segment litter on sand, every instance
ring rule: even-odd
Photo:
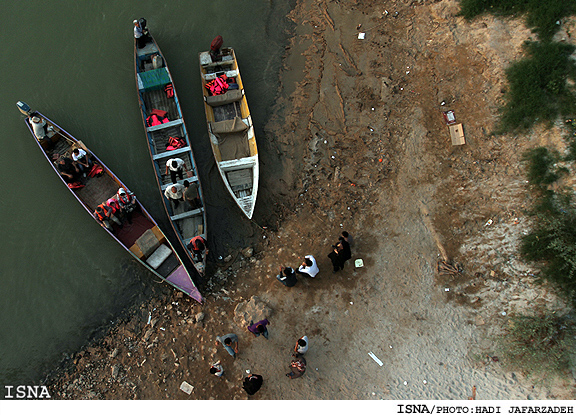
[[[360,32],[358,35],[358,39],[362,40],[365,39],[365,34],[364,32]]]
[[[371,352],[368,353],[371,358],[380,366],[383,366],[383,362],[378,358]]]
[[[364,265],[363,260],[361,259],[356,259],[355,262],[355,267],[360,268],[358,267],[363,267]]]
[[[185,381],[183,381],[180,386],[180,390],[181,390],[189,395],[190,395],[194,388],[194,387]]]

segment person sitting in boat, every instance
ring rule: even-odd
[[[134,36],[137,42],[137,48],[141,49],[141,48],[145,47],[146,43],[150,40],[148,32],[149,33],[146,25],[146,21],[143,17],[141,19],[133,21],[134,27]]]
[[[211,43],[210,48],[210,55],[213,62],[220,61],[222,58],[222,54],[221,56],[220,50],[223,44],[223,39],[221,35],[219,35],[215,37]]]
[[[85,178],[87,174],[91,169],[93,164],[89,156],[86,151],[80,148],[75,148],[72,152],[72,158],[76,165],[79,169]]]
[[[171,185],[166,188],[164,194],[167,199],[172,201],[174,204],[174,206],[176,209],[179,205],[179,201],[182,201],[185,189],[185,187],[181,184],[177,183]]]
[[[187,247],[193,254],[196,262],[202,262],[203,253],[208,254],[207,241],[200,235],[192,238]]]
[[[132,223],[132,214],[138,206],[136,202],[136,198],[131,192],[127,193],[125,189],[121,187],[118,191],[115,197],[121,210],[130,224]]]
[[[38,141],[44,144],[45,148],[49,150],[53,148],[54,144],[48,135],[49,128],[45,120],[37,116],[30,116],[29,120],[33,130],[34,134]]]
[[[96,207],[94,214],[95,218],[100,222],[102,226],[106,228],[111,232],[113,232],[113,228],[110,222],[111,221],[115,222],[118,226],[122,227],[122,222],[113,214],[113,209],[109,206],[105,202]]]
[[[81,174],[79,169],[72,159],[67,157],[63,156],[57,159],[57,168],[61,175],[67,183],[74,183],[79,181]]]
[[[199,195],[198,188],[198,183],[196,182],[189,183],[188,180],[184,180],[183,184],[185,188],[184,196],[184,200],[189,203],[192,209],[199,209],[202,205]]]

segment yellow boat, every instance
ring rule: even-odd
[[[211,145],[217,166],[225,185],[235,201],[250,220],[254,211],[258,191],[259,171],[258,153],[253,125],[236,57],[233,48],[222,48],[218,56],[214,61],[209,51],[201,52],[199,56],[205,111]],[[215,83],[226,84],[218,91],[209,89],[210,85]]]

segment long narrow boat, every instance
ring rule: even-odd
[[[178,98],[171,75],[165,60],[154,38],[148,33],[145,44],[139,46],[136,38],[134,43],[135,71],[138,93],[138,97],[150,155],[156,175],[157,182],[166,211],[170,219],[170,222],[184,249],[201,276],[205,273],[206,251],[202,252],[201,259],[195,257],[187,247],[193,238],[200,236],[206,240],[207,230],[203,196],[188,133],[183,118]],[[176,206],[164,196],[165,189],[172,185],[171,176],[165,175],[167,160],[178,158],[185,162],[188,173],[186,178],[177,180],[181,185],[186,180],[198,189],[197,202],[193,205],[186,202],[180,203]],[[152,125],[152,117],[157,125]]]
[[[96,207],[115,197],[120,188],[130,194],[128,187],[120,181],[104,163],[80,141],[43,115],[38,112],[32,111],[28,105],[20,101],[16,104],[21,112],[26,115],[25,122],[42,152],[60,179],[78,201],[97,223],[101,224],[94,214]],[[106,231],[126,250],[139,262],[151,272],[164,281],[198,301],[202,303],[202,298],[191,277],[176,251],[150,215],[136,198],[136,207],[132,213],[130,220],[125,222],[120,226],[111,221],[112,231],[103,226]],[[81,149],[85,151],[96,167],[83,177],[79,176],[76,180],[69,184],[61,174],[56,164],[58,160],[64,157],[71,159],[74,149]],[[46,123],[47,139],[37,140],[31,122],[35,116]],[[91,175],[97,171],[98,175]]]
[[[226,187],[235,201],[250,220],[254,211],[257,196],[259,176],[259,168],[258,153],[253,125],[235,53],[232,48],[222,48],[219,55],[213,59],[209,51],[201,52],[199,56],[205,112],[210,140],[214,156],[220,173]],[[217,88],[210,88],[211,84]]]

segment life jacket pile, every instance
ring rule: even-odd
[[[153,109],[150,113],[150,114],[146,119],[146,123],[148,127],[159,125],[163,123],[168,123],[169,121],[167,117],[167,112],[165,111],[160,110],[156,109]]]
[[[166,93],[168,99],[169,98],[173,98],[174,96],[174,91],[173,86],[172,84],[168,84],[164,89]]]
[[[186,146],[186,143],[184,139],[179,137],[169,137],[169,143],[168,141],[167,151],[169,151],[177,149]]]
[[[209,91],[212,96],[219,95],[226,93],[229,87],[227,81],[228,77],[224,74],[205,84],[205,86]]]

